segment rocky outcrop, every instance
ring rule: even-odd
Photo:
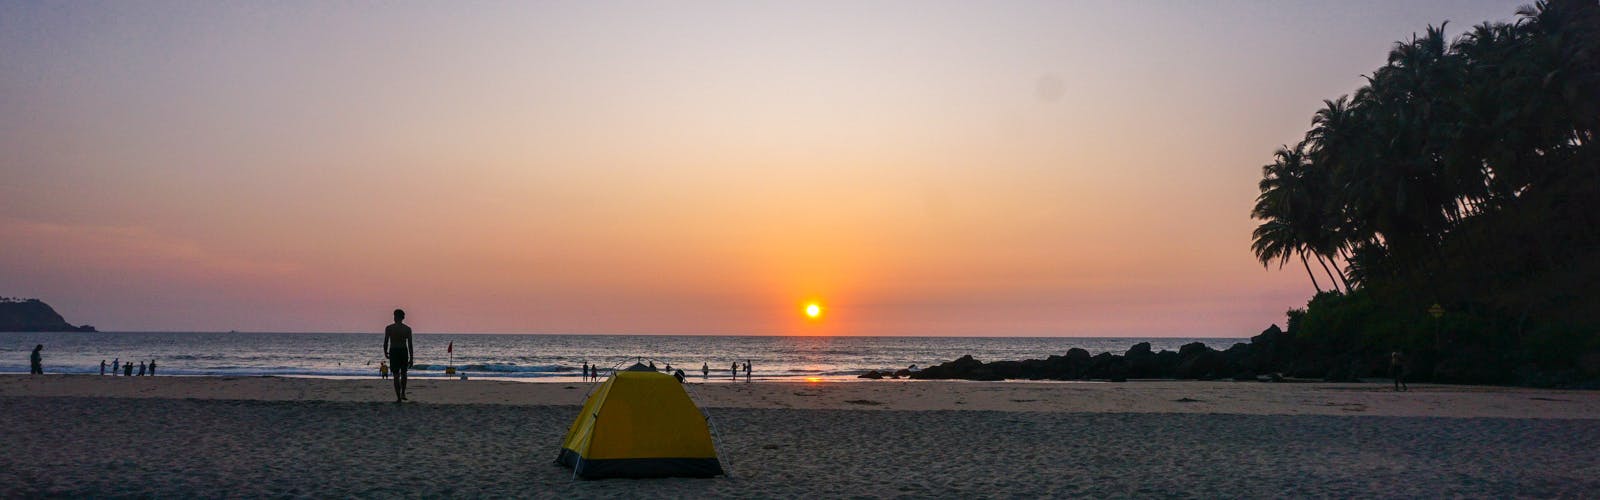
[[[1212,380],[1262,380],[1283,381],[1282,367],[1294,361],[1292,337],[1274,324],[1247,343],[1236,343],[1221,352],[1198,341],[1184,345],[1176,352],[1165,350],[1155,352],[1147,341],[1135,344],[1122,354],[1105,352],[1094,356],[1082,348],[1071,348],[1063,355],[1051,355],[1044,359],[984,362],[975,359],[970,355],[916,372],[908,372],[910,378],[929,379],[1003,380],[1008,379],[1047,380],[1093,380],[1124,381],[1130,379],[1166,378]],[[1317,372],[1316,377],[1321,379],[1327,372]]]
[[[75,326],[70,324],[49,305],[37,299],[0,299],[0,331],[13,332],[46,332],[75,331],[92,332],[96,331],[91,325]]]

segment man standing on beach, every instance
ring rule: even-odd
[[[100,375],[103,376],[106,374],[106,367],[107,365],[106,360],[102,360],[102,361],[100,365]]]
[[[152,359],[149,364],[149,376],[155,376],[156,364],[156,360]]]
[[[42,344],[38,344],[32,352],[30,359],[31,368],[30,370],[30,374],[43,374],[42,367],[42,355],[41,357]]]
[[[1390,366],[1391,374],[1394,380],[1394,390],[1398,392],[1408,390],[1404,381],[1405,371],[1404,357],[1401,351],[1397,350],[1391,353]]]
[[[406,314],[400,308],[393,311],[394,323],[386,327],[384,341],[384,349],[394,375],[394,386],[397,399],[397,403],[407,400],[405,394],[408,371],[412,364],[413,352],[412,332],[408,325],[402,324]]]
[[[112,376],[117,376],[121,369],[121,365],[120,358],[114,358],[110,366]]]

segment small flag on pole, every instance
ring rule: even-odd
[[[452,353],[453,355],[453,341],[450,341],[447,347],[447,353]]]

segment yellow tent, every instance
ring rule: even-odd
[[[575,476],[587,479],[615,477],[710,477],[723,474],[711,437],[706,418],[689,397],[680,383],[673,376],[657,372],[642,365],[636,365],[611,376],[590,395],[564,439],[558,463],[574,469]]]

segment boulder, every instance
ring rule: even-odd
[[[995,361],[989,363],[983,364],[977,369],[973,370],[973,374],[984,373],[986,377],[991,378],[998,377],[999,379],[1018,378],[1033,378],[1028,376],[1024,369],[1027,361]],[[1031,360],[1036,363],[1038,360]]]
[[[983,363],[975,359],[970,355],[964,355],[963,357],[912,373],[911,378],[916,379],[973,379],[978,369],[982,367]]]
[[[1151,345],[1146,341],[1136,344],[1123,355],[1127,368],[1127,376],[1133,378],[1153,378],[1161,376],[1161,372],[1156,355],[1151,349]]]
[[[1182,346],[1181,347],[1178,353],[1180,357],[1186,360],[1191,358],[1203,352],[1213,351],[1213,350],[1201,342],[1193,342]]]
[[[1091,356],[1087,350],[1080,348],[1072,348],[1067,351],[1066,357],[1073,362],[1086,364],[1090,360]]]
[[[858,378],[865,379],[873,379],[875,380],[884,378],[884,375],[880,372],[876,370],[871,370],[864,374],[858,376]]]
[[[1275,371],[1284,369],[1293,353],[1291,336],[1273,324],[1256,336],[1250,338],[1249,352],[1243,361],[1244,367],[1257,371]]]
[[[1175,376],[1176,368],[1181,362],[1181,356],[1176,352],[1164,350],[1155,354],[1156,370],[1154,377],[1168,378]]]
[[[1148,342],[1141,342],[1134,345],[1124,353],[1124,357],[1128,357],[1130,358],[1136,356],[1148,355],[1153,356],[1152,345]]]
[[[1110,353],[1102,353],[1091,358],[1085,373],[1085,378],[1118,381],[1126,381],[1129,373],[1128,363],[1124,357]]]
[[[1226,360],[1220,352],[1207,349],[1202,351],[1193,352],[1188,356],[1184,356],[1174,372],[1175,377],[1182,379],[1200,379],[1205,380],[1214,379],[1229,375]]]
[[[1243,372],[1251,372],[1253,378],[1254,367],[1247,364],[1251,355],[1251,348],[1248,344],[1242,343],[1235,343],[1226,350],[1221,351],[1225,364],[1221,374],[1237,374]]]

